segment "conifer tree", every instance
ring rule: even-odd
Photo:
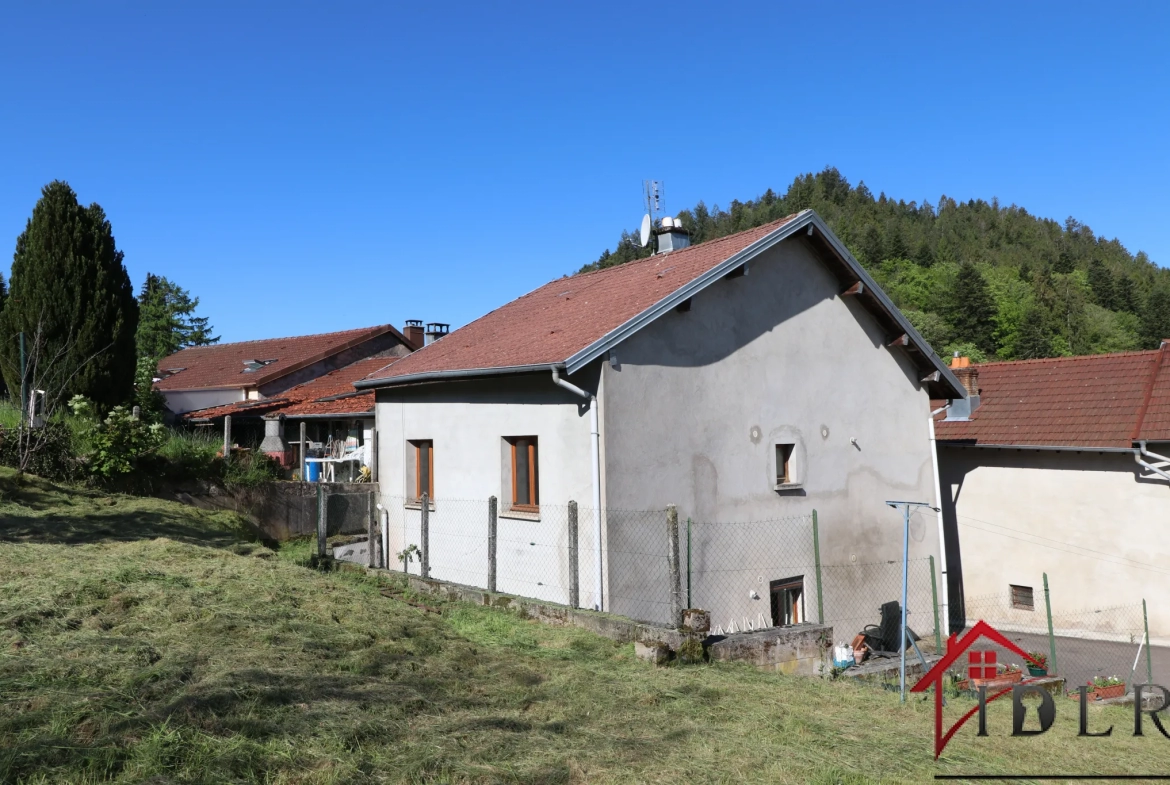
[[[194,316],[200,298],[192,298],[189,292],[166,278],[148,273],[138,298],[139,310],[139,320],[136,338],[138,357],[157,361],[185,347],[207,345],[217,343],[220,337],[211,335],[212,330],[207,317]]]
[[[1052,341],[1054,334],[1049,324],[1049,319],[1043,309],[1037,306],[1033,306],[1026,311],[1020,325],[1015,345],[1015,351],[1018,359],[1031,359],[1044,358],[1053,356],[1052,347]]]
[[[1150,293],[1143,321],[1143,342],[1146,348],[1154,349],[1159,347],[1162,340],[1170,338],[1170,289],[1156,289]]]
[[[1116,308],[1116,291],[1113,276],[1109,269],[1098,259],[1094,259],[1090,264],[1088,274],[1088,280],[1093,293],[1094,299],[1099,306],[1112,310]]]
[[[1127,312],[1133,314],[1138,314],[1140,310],[1138,293],[1136,290],[1133,280],[1127,275],[1122,275],[1116,280],[1115,293],[1116,309],[1123,312]]]
[[[955,328],[955,334],[962,339],[973,343],[989,354],[995,354],[994,328],[995,306],[985,279],[974,264],[966,263],[960,267],[947,311],[947,320]]]
[[[81,207],[72,188],[65,182],[55,181],[45,186],[23,233],[17,238],[8,296],[0,316],[0,369],[10,390],[20,388],[19,334],[25,333],[27,349],[36,361],[27,381],[45,389],[49,407],[76,394],[85,395],[104,407],[127,401],[133,393],[135,366],[134,336],[139,315],[121,252],[117,250],[110,222],[99,204]]]

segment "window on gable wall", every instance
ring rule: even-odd
[[[539,493],[538,444],[536,436],[510,437],[508,441],[511,447],[511,494],[512,500],[511,509],[524,512],[539,512]]]
[[[408,443],[413,447],[412,477],[408,477],[408,489],[412,494],[412,501],[418,502],[425,491],[430,500],[434,500],[434,451],[433,440],[413,440]]]
[[[775,450],[776,472],[776,486],[788,485],[797,483],[795,475],[792,458],[795,444],[775,444]]]

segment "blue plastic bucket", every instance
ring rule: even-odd
[[[305,478],[309,482],[317,482],[320,480],[321,466],[320,462],[312,461],[314,462],[306,462]]]

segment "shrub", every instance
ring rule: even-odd
[[[82,476],[81,467],[76,457],[73,434],[69,425],[56,419],[37,429],[24,429],[25,441],[21,444],[21,430],[18,422],[16,426],[0,425],[0,465],[24,471],[56,482],[74,482]]]
[[[88,469],[96,479],[108,481],[129,474],[139,468],[140,464],[155,453],[164,441],[164,427],[159,423],[150,424],[134,416],[123,406],[114,406],[104,420],[99,420],[94,416],[92,404],[80,396],[76,396],[68,403],[75,416],[85,424],[78,429],[88,442]]]
[[[231,459],[226,465],[223,478],[225,486],[229,488],[252,487],[268,483],[280,479],[281,475],[280,464],[258,450],[234,453]]]

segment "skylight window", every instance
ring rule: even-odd
[[[243,373],[249,373],[254,372],[276,361],[275,359],[269,359],[265,360],[261,359],[252,359],[243,361],[244,366]]]

